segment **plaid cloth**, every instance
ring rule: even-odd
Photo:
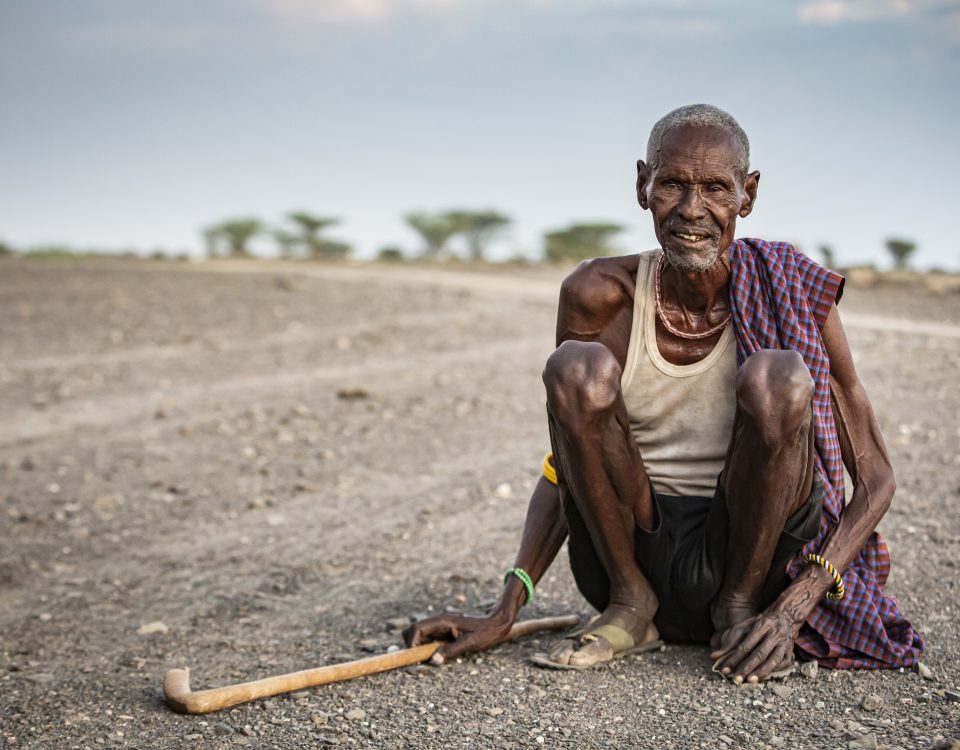
[[[844,504],[844,478],[841,451],[830,399],[829,360],[820,333],[830,309],[842,294],[844,278],[808,258],[789,244],[752,239],[738,239],[730,250],[731,279],[730,299],[737,340],[738,365],[758,349],[794,350],[801,354],[816,384],[813,402],[816,454],[815,463],[824,485],[824,508],[819,536],[804,548],[803,553],[817,553],[839,520]],[[875,531],[843,575],[847,595],[840,602],[821,601],[802,627],[796,645],[800,650],[829,668],[895,668],[914,665],[924,648],[923,639],[902,615],[896,600],[882,591],[891,567],[889,553],[883,538]],[[798,555],[788,571],[795,578],[803,567]]]

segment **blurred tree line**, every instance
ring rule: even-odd
[[[326,230],[340,223],[338,219],[315,215],[305,211],[288,213],[282,226],[272,227],[253,217],[239,217],[225,220],[204,229],[202,233],[208,257],[252,257],[251,246],[254,241],[265,237],[272,239],[280,256],[286,258],[328,259],[345,257],[353,251],[350,244],[327,237]],[[421,241],[419,257],[433,260],[451,254],[450,245],[455,238],[461,239],[466,251],[466,257],[474,261],[486,261],[489,248],[513,223],[510,217],[497,211],[456,209],[438,212],[410,212],[402,218]],[[575,223],[567,227],[547,232],[543,237],[542,257],[551,262],[575,261],[618,252],[608,241],[625,228],[615,223]],[[383,260],[401,260],[407,256],[401,247],[393,245],[381,248],[377,257]]]

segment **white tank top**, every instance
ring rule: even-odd
[[[629,348],[621,383],[631,431],[653,486],[659,494],[713,496],[731,438],[736,407],[735,384],[737,369],[733,325],[728,323],[714,349],[703,360],[684,366],[671,364],[662,357],[657,346],[655,326],[654,276],[660,250],[640,254]]]

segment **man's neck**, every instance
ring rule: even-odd
[[[704,313],[718,307],[727,308],[730,273],[728,251],[720,254],[714,264],[703,272],[680,271],[668,263],[664,267],[662,281],[664,299],[676,303],[691,313]]]

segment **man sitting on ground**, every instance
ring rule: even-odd
[[[414,624],[407,633],[410,644],[437,638],[453,640],[435,655],[436,662],[499,644],[566,539],[574,578],[582,594],[602,614],[583,631],[556,644],[539,662],[547,667],[584,668],[661,642],[712,643],[716,670],[738,682],[762,680],[792,665],[795,651],[828,667],[897,667],[915,664],[924,643],[882,589],[890,568],[887,548],[875,530],[894,496],[894,476],[870,402],[859,380],[837,311],[844,280],[786,244],[734,238],[736,220],[753,212],[760,172],[750,172],[748,137],[730,115],[709,105],[693,105],[670,112],[652,128],[645,161],[638,161],[637,195],[640,207],[650,211],[661,250],[582,263],[562,284],[556,346],[544,369],[552,453],[531,499],[519,551],[498,604],[488,617],[442,615]],[[844,506],[844,464],[854,482],[851,500]]]

